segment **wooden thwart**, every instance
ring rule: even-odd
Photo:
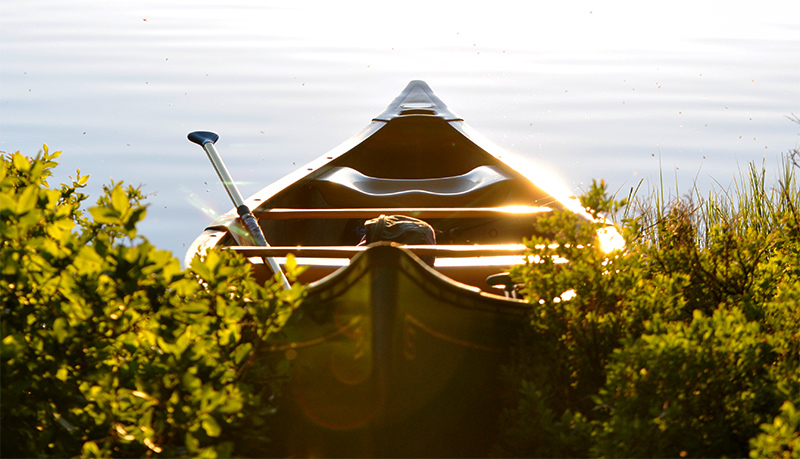
[[[455,218],[494,218],[502,216],[517,215],[524,217],[545,214],[553,210],[547,207],[516,206],[508,207],[492,207],[470,208],[457,207],[453,208],[342,208],[320,209],[276,208],[253,211],[254,216],[259,219],[275,220],[292,219],[368,219],[383,215],[404,215],[422,219]]]
[[[273,246],[269,247],[251,246],[233,246],[228,248],[249,257],[284,257],[291,253],[294,257],[313,258],[351,258],[367,249],[367,246],[313,246],[307,247]],[[523,255],[526,247],[522,244],[498,244],[494,245],[400,245],[420,257],[429,256],[444,258],[506,256]]]

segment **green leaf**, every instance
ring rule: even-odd
[[[0,212],[1,212],[7,209],[16,209],[16,203],[11,194],[2,192],[0,195]]]
[[[234,353],[234,360],[237,365],[241,364],[244,359],[249,355],[249,353],[253,347],[252,343],[245,343],[237,347]]]
[[[189,301],[181,307],[183,311],[189,314],[200,314],[208,312],[209,308],[207,303],[202,302],[198,301]]]
[[[104,457],[101,453],[100,449],[96,443],[92,441],[87,441],[89,442],[84,443],[81,449],[81,456],[87,458]]]
[[[188,391],[188,392],[192,392],[202,387],[202,381],[191,373],[186,372],[182,375],[181,380],[184,389]]]
[[[193,294],[200,288],[200,284],[194,280],[186,278],[181,278],[171,283],[169,287],[175,291],[179,296],[184,297],[189,297]],[[204,308],[207,309],[207,304],[206,306],[204,302]]]
[[[54,320],[53,327],[53,331],[55,334],[56,338],[59,343],[63,343],[67,337],[69,333],[69,329],[68,324],[66,318],[60,317]]]
[[[0,353],[3,361],[15,358],[26,348],[24,335],[20,334],[15,334],[13,335],[8,335],[3,338],[0,348]]]
[[[20,215],[30,211],[36,207],[38,200],[38,188],[32,187],[26,187],[18,198],[16,208],[16,213]]]
[[[26,172],[26,171],[30,170],[31,166],[30,161],[23,155],[18,152],[12,156],[13,165],[16,169],[22,172]]]
[[[82,246],[80,249],[74,261],[74,265],[78,274],[82,274],[87,275],[101,272],[104,260],[91,246]]]
[[[121,214],[130,208],[130,203],[127,195],[120,185],[114,187],[111,193],[111,204],[114,210],[115,210]]]
[[[187,449],[190,453],[194,453],[198,452],[200,447],[200,443],[198,439],[188,431],[185,435],[185,444]]]
[[[206,415],[202,418],[201,425],[209,437],[218,437],[221,432],[221,428],[217,421],[212,415]]]
[[[69,371],[66,367],[62,367],[57,370],[55,377],[59,380],[63,382],[67,381],[69,375]]]
[[[93,206],[88,209],[93,218],[96,223],[103,224],[120,224],[120,216],[118,212],[111,208],[104,206]]]

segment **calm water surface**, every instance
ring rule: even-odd
[[[240,0],[227,3],[174,0],[125,2],[5,0],[0,4],[0,150],[35,154],[43,144],[64,151],[55,184],[80,170],[91,175],[89,191],[93,199],[110,179],[142,186],[151,203],[141,231],[150,241],[182,258],[187,246],[215,216],[232,206],[202,150],[185,139],[189,130],[215,130],[222,136],[217,145],[245,197],[322,154],[365,126],[413,79],[425,79],[448,106],[483,135],[559,179],[569,193],[578,193],[597,177],[624,193],[644,179],[646,188],[658,182],[663,169],[667,185],[684,195],[695,182],[702,193],[714,186],[727,188],[746,163],[764,161],[773,170],[781,153],[798,146],[798,127],[785,117],[800,110],[800,2],[721,3],[705,2],[576,2],[547,6],[534,2],[269,2]]]

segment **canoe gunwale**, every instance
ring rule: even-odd
[[[396,207],[360,208],[276,208],[256,210],[252,214],[260,220],[301,219],[334,219],[338,218],[357,219],[368,219],[377,217],[381,215],[400,214],[422,219],[431,218],[489,218],[507,216],[520,216],[545,215],[552,212],[552,208],[541,206],[508,206],[504,207]]]
[[[520,244],[470,245],[403,245],[390,243],[393,246],[403,248],[419,257],[456,258],[488,257],[518,255],[524,255],[527,246]],[[290,254],[296,257],[321,258],[352,258],[367,250],[368,246],[311,246],[307,247],[299,246],[272,246],[268,247],[254,246],[232,246],[225,249],[234,251],[248,257],[284,257]]]
[[[308,285],[308,296],[318,295],[328,301],[344,291],[373,268],[375,259],[399,260],[389,262],[399,264],[401,270],[421,288],[431,295],[441,298],[448,298],[448,301],[466,309],[476,309],[517,316],[523,316],[529,312],[529,306],[527,302],[486,292],[477,287],[458,282],[430,267],[415,254],[405,247],[386,242],[378,242],[367,247],[367,249],[355,255],[350,264],[339,269],[330,275]],[[365,256],[367,263],[361,262]]]

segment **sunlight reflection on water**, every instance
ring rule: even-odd
[[[800,61],[800,6],[794,4],[716,7],[696,2],[672,2],[655,9],[640,3],[599,4],[592,2],[544,5],[506,1],[492,2],[492,9],[451,2],[406,2],[402,5],[361,2],[306,2],[295,4],[244,1],[228,4],[179,0],[143,1],[134,5],[91,1],[72,2],[5,0],[0,8],[0,149],[35,154],[43,142],[64,153],[58,183],[79,168],[92,176],[89,191],[94,198],[109,178],[142,185],[152,199],[142,233],[180,258],[192,239],[209,223],[208,210],[227,211],[231,204],[201,150],[184,139],[189,130],[211,129],[222,135],[218,147],[245,196],[321,155],[365,126],[413,79],[424,79],[453,111],[489,140],[546,168],[573,194],[585,189],[593,178],[601,178],[624,195],[642,179],[655,184],[662,167],[667,185],[685,194],[695,180],[703,192],[716,181],[727,187],[742,166],[765,157],[770,168],[780,153],[798,146],[797,127],[784,117],[800,111],[800,87],[796,84]]]

